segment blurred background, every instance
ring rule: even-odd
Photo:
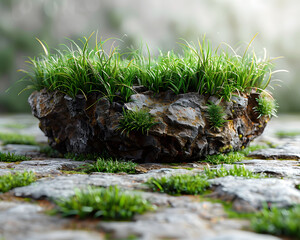
[[[204,35],[216,46],[223,41],[235,47],[244,42],[248,43],[256,33],[259,33],[253,44],[257,54],[263,56],[263,48],[266,48],[270,57],[284,56],[285,57],[276,61],[276,69],[285,69],[290,73],[277,73],[274,77],[282,80],[281,87],[276,87],[276,81],[272,84],[275,89],[271,91],[280,104],[280,113],[300,113],[300,84],[299,80],[300,72],[300,46],[300,18],[299,14],[300,4],[299,0],[190,0],[50,0],[0,0],[0,113],[30,111],[27,99],[30,91],[17,95],[24,87],[23,83],[14,84],[24,76],[16,70],[25,67],[25,62],[28,57],[33,57],[43,52],[35,37],[47,42],[50,48],[58,48],[60,43],[67,43],[66,37],[77,40],[83,36],[88,36],[94,31],[98,31],[103,38],[116,37],[124,39],[121,48],[125,48],[131,46],[138,47],[141,42],[147,43],[152,50],[160,49],[165,51],[179,48],[177,43],[180,38],[195,42]],[[12,86],[10,92],[5,91]]]

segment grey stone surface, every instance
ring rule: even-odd
[[[267,175],[270,175],[274,177],[283,177],[296,178],[300,178],[300,161],[292,160],[268,160],[254,159],[252,160],[244,160],[240,162],[237,163],[240,164],[244,164],[246,169],[248,169],[256,173],[263,173]]]
[[[246,179],[239,177],[228,176],[221,178],[213,179],[209,180],[214,188],[215,188],[212,194],[208,195],[211,197],[218,198],[224,200],[233,202],[233,208],[240,212],[249,212],[258,210],[262,208],[265,203],[272,205],[275,205],[279,207],[288,207],[292,206],[296,204],[300,204],[300,191],[295,188],[295,181],[272,178],[250,179]]]
[[[71,161],[73,160],[55,158],[55,159],[36,160],[24,161],[19,164],[13,165],[12,164],[12,168],[16,171],[23,171],[27,170],[28,171],[32,171],[38,174],[43,176],[47,176],[50,174],[61,174],[61,170],[73,170],[85,163],[84,162],[78,161]]]
[[[254,151],[253,152],[249,154],[249,157],[255,158],[266,159],[291,159],[295,160],[300,159],[300,146],[295,146],[288,144],[280,147],[265,149]]]
[[[9,144],[4,146],[3,146],[1,150],[4,152],[8,152],[13,153],[19,155],[31,156],[32,157],[39,156],[40,154],[40,148],[39,146],[27,145]]]
[[[167,176],[175,174],[192,173],[191,171],[182,169],[160,169],[158,170],[152,170],[145,174],[140,174],[136,175],[101,173],[97,173],[90,175],[86,175],[74,174],[66,176],[59,176],[55,178],[45,178],[41,179],[34,183],[28,186],[17,188],[16,187],[13,191],[16,196],[25,197],[31,197],[35,199],[48,198],[52,198],[67,197],[73,195],[75,188],[82,188],[88,185],[98,186],[105,187],[113,185],[117,185],[120,187],[127,189],[143,189],[145,188],[142,184],[150,178],[152,177]]]
[[[167,208],[155,213],[148,213],[137,217],[134,222],[101,222],[98,227],[105,232],[111,232],[113,236],[119,239],[123,239],[130,235],[134,235],[138,237],[138,239],[144,240],[161,239],[195,240],[199,239],[208,240],[226,239],[247,240],[277,240],[280,238],[243,231],[239,229],[248,225],[238,220],[231,220],[230,225],[222,224],[222,218],[215,217],[212,221],[206,221],[201,217],[201,213],[193,209],[181,208]],[[213,228],[215,225],[219,225],[218,229]],[[207,210],[202,208],[202,212]]]

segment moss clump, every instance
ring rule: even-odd
[[[229,152],[228,154],[224,154],[208,155],[205,159],[205,160],[199,162],[205,162],[216,165],[221,164],[232,164],[239,161],[242,161],[245,156],[241,153],[237,152]]]
[[[89,187],[85,190],[76,190],[74,196],[67,199],[63,199],[56,201],[58,208],[58,212],[62,214],[64,217],[75,216],[81,218],[85,218],[89,217],[119,220],[130,219],[136,214],[141,214],[154,208],[151,204],[138,195],[125,193],[116,187],[102,188],[93,188]]]
[[[275,100],[270,96],[264,95],[263,94],[258,98],[256,100],[258,104],[254,109],[259,115],[258,118],[259,118],[263,116],[274,117],[272,116],[277,117],[276,113],[277,113],[278,106]]]
[[[22,172],[16,172],[12,174],[11,173],[4,175],[0,176],[0,192],[4,193],[14,188],[19,187],[25,186],[30,184],[36,180],[35,174],[33,172],[29,172],[26,171]]]
[[[240,166],[234,165],[234,167],[229,169],[227,169],[223,166],[221,166],[221,168],[216,169],[204,168],[204,173],[206,177],[210,179],[215,178],[229,176],[241,177],[250,178],[257,178],[264,177],[263,175],[259,174],[255,174],[251,171],[247,169],[246,170],[244,166]]]
[[[190,194],[193,195],[201,194],[207,190],[207,189],[210,185],[205,176],[199,175],[193,175],[183,174],[181,175],[177,175],[168,177],[156,178],[150,178],[146,183],[150,189],[154,191],[171,194],[172,195]]]
[[[4,153],[0,152],[0,162],[14,162],[30,160],[32,158],[25,156],[21,155],[17,155],[13,153]]]

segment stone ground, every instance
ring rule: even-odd
[[[2,146],[2,151],[6,151],[33,156],[33,160],[16,163],[0,163],[0,175],[15,171],[32,170],[40,177],[38,181],[28,186],[17,188],[0,195],[0,240],[32,240],[131,239],[153,240],[158,239],[194,239],[217,240],[264,240],[287,239],[268,235],[259,234],[249,231],[249,220],[228,218],[222,204],[195,196],[180,196],[176,197],[148,191],[143,183],[150,177],[168,176],[173,174],[202,172],[204,165],[199,163],[190,163],[177,166],[162,164],[143,164],[137,167],[141,173],[133,175],[121,174],[93,173],[89,175],[75,174],[66,174],[64,170],[72,170],[83,163],[68,159],[46,158],[41,155],[36,146],[12,145]],[[278,147],[250,153],[252,158],[238,163],[257,173],[263,172],[271,175],[273,178],[255,179],[236,178],[231,176],[210,180],[214,189],[209,197],[232,202],[234,210],[242,212],[250,212],[261,208],[265,202],[271,203],[281,207],[287,207],[296,204],[300,204],[300,191],[296,189],[295,185],[300,184],[300,137],[279,139],[275,137],[275,132],[280,130],[293,131],[300,131],[300,118],[293,116],[281,116],[270,122],[263,135],[254,142],[258,144],[272,144]],[[58,198],[71,196],[76,188],[84,188],[89,185],[102,186],[117,185],[135,194],[139,194],[157,206],[157,210],[135,217],[133,221],[123,221],[81,220],[51,216],[45,212],[53,207],[52,200]],[[32,116],[26,115],[0,116],[0,132],[17,132],[36,136],[37,141],[46,142],[45,138],[38,128],[38,122]],[[25,128],[15,129],[15,124],[21,124]]]

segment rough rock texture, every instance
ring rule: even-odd
[[[261,209],[265,203],[279,207],[285,208],[292,206],[296,204],[300,204],[300,191],[296,189],[296,183],[292,181],[272,178],[252,179],[246,179],[239,177],[228,176],[226,177],[209,180],[214,188],[215,186],[214,192],[209,196],[219,198],[226,201],[230,201],[233,203],[233,207],[236,211],[245,212],[249,212]]]
[[[169,91],[155,95],[151,92],[144,92],[130,96],[132,101],[123,105],[115,102],[111,103],[105,98],[95,95],[90,95],[87,100],[82,95],[73,99],[59,92],[50,93],[42,89],[42,91],[33,93],[28,99],[33,113],[40,121],[40,128],[48,138],[51,146],[62,152],[73,152],[77,153],[100,152],[104,149],[108,150],[110,154],[128,159],[142,160],[146,162],[165,161],[188,161],[201,158],[207,155],[234,150],[247,146],[249,142],[262,133],[269,117],[257,118],[257,114],[253,109],[256,105],[257,93],[240,96],[233,96],[231,102],[220,102],[226,114],[226,122],[223,128],[213,129],[208,120],[207,109],[208,101],[219,104],[220,100],[212,96],[201,96],[196,93],[191,93],[176,95]],[[117,128],[119,120],[122,115],[123,108],[133,110],[144,108],[148,109],[158,123],[150,130],[148,136],[138,132],[132,132],[127,136],[123,134]]]
[[[295,160],[300,159],[300,150],[299,146],[292,146],[288,144],[287,145],[274,148],[264,149],[255,151],[249,154],[249,157],[264,159],[290,159]]]

